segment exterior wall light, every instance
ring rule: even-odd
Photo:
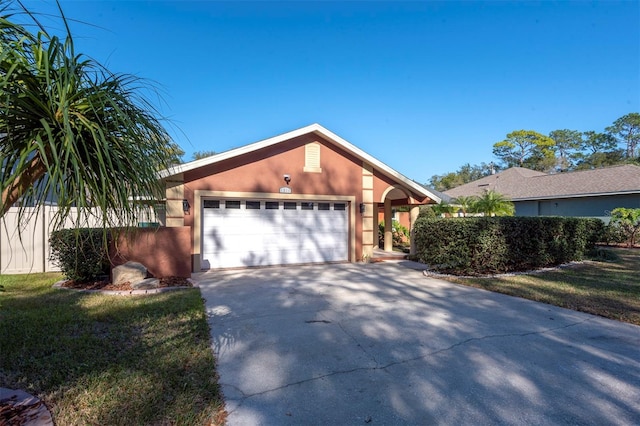
[[[187,199],[183,199],[182,204],[183,208],[183,212],[186,214],[188,214],[190,209],[190,204],[188,200]]]
[[[289,185],[291,181],[291,179],[290,175],[286,174],[284,174],[284,181],[285,181],[287,185]]]
[[[359,210],[361,214],[364,214],[366,210],[366,205],[364,203],[360,203],[359,206]]]

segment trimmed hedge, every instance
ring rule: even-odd
[[[600,219],[560,217],[480,217],[476,218],[458,218],[440,219],[418,218],[415,227],[416,256],[418,261],[428,264],[433,270],[460,275],[463,274],[472,275],[521,271],[556,265],[582,259],[592,250],[603,234],[604,224]]]
[[[50,237],[51,259],[56,265],[60,267],[63,274],[69,279],[82,282],[96,279],[102,275],[108,275],[110,266],[107,249],[110,238],[106,241],[103,228],[83,228],[81,229],[64,229],[53,232]]]

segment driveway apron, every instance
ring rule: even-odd
[[[546,425],[569,424],[640,424],[640,327],[534,302],[459,285],[424,276],[421,271],[406,267],[411,262],[389,262],[373,264],[336,264],[219,271],[197,274],[207,311],[222,389],[225,396],[229,425],[491,424],[527,424]]]

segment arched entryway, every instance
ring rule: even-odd
[[[410,250],[410,254],[415,254],[414,233],[414,225],[419,213],[419,206],[423,203],[420,203],[408,194],[405,189],[395,186],[389,186],[383,193],[380,201],[378,204],[378,210],[384,211],[384,247],[378,247],[386,253],[393,253],[393,209],[406,206],[409,207],[409,212]]]

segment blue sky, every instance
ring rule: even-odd
[[[543,133],[562,128],[601,131],[622,115],[640,110],[640,1],[438,2],[255,2],[61,1],[67,17],[83,22],[71,25],[78,50],[107,65],[112,72],[132,73],[158,83],[164,102],[158,104],[161,112],[177,126],[168,129],[185,152],[187,161],[195,150],[224,151],[317,122],[414,180],[425,184],[432,175],[456,170],[465,163],[493,162],[491,147],[513,130],[530,129]],[[45,14],[56,10],[54,2],[25,1],[28,8]],[[43,18],[46,25],[60,28],[60,23]]]

